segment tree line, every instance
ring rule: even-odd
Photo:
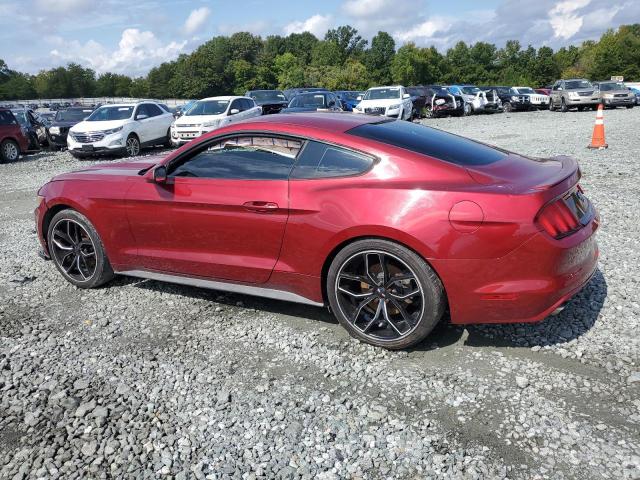
[[[398,47],[390,34],[381,31],[368,42],[350,25],[328,30],[322,40],[308,32],[262,37],[246,32],[214,37],[189,54],[180,55],[176,60],[163,63],[153,69],[144,77],[133,78],[113,73],[96,74],[93,70],[74,63],[30,75],[12,70],[0,58],[0,99],[69,98],[103,96],[123,96],[157,98],[198,98],[229,93],[242,94],[247,90],[315,86],[336,90],[363,90],[371,86],[389,84],[411,85],[441,83],[458,83],[545,86],[562,77],[585,77],[595,80],[607,79],[614,75],[622,75],[628,80],[640,80],[640,23],[606,31],[598,41],[589,41],[555,50],[543,45],[537,49],[530,45],[525,48],[516,40],[508,41],[502,49],[486,41],[470,44],[460,41],[443,54],[434,47],[420,47],[411,42]]]

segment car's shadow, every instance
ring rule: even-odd
[[[463,344],[472,347],[511,347],[530,348],[536,346],[542,347],[568,342],[585,334],[593,327],[604,304],[607,294],[607,282],[602,272],[598,269],[588,284],[570,301],[562,312],[537,323],[458,325],[449,324],[448,313],[426,339],[409,351],[427,351],[452,345],[460,342],[466,330],[468,334]],[[295,303],[205,289],[131,277],[120,277],[110,284],[115,286],[132,285],[138,288],[186,296],[229,306],[235,306],[283,315],[298,317],[330,324],[338,324],[337,320],[327,309]]]

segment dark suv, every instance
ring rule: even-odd
[[[17,160],[20,154],[29,151],[29,143],[19,123],[11,111],[7,109],[0,108],[0,163]]]
[[[64,110],[60,110],[57,112],[53,121],[46,129],[47,137],[50,148],[55,150],[67,147],[67,136],[70,128],[82,121],[94,111],[89,108],[75,107]]]
[[[532,109],[531,101],[528,95],[520,94],[513,88],[505,86],[489,86],[485,87],[478,87],[485,91],[494,91],[500,99],[502,103],[503,112],[520,111],[526,111]]]
[[[12,112],[22,129],[29,143],[29,150],[40,150],[42,146],[47,145],[47,137],[45,124],[38,114],[32,110],[23,108],[18,109],[13,109]]]

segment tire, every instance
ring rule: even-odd
[[[553,112],[554,110],[555,112],[555,105],[554,107],[553,102],[551,98],[550,99],[548,109],[548,110]]]
[[[127,138],[125,148],[125,155],[128,157],[134,157],[140,154],[140,142],[138,138],[135,134],[130,134]]]
[[[354,337],[369,344],[389,349],[404,349],[420,343],[433,329],[442,318],[446,305],[444,289],[440,279],[426,262],[414,252],[391,241],[376,239],[365,239],[349,244],[338,253],[332,262],[327,275],[327,296],[333,313],[345,329]]]
[[[471,105],[471,104],[465,102],[463,108],[463,116],[469,116],[473,113],[473,109]]]
[[[429,108],[425,108],[425,118],[436,118],[437,116],[435,112],[431,109]]]
[[[563,113],[565,113],[568,111],[568,107],[567,106],[564,98],[562,98],[561,101],[560,111]]]
[[[634,105],[633,104],[629,105],[626,105],[627,110],[628,109],[630,109],[634,108]]]
[[[505,102],[503,105],[503,110],[505,113],[509,113],[513,111],[513,107],[511,103],[509,102]]]
[[[173,144],[172,145],[171,131],[170,127],[167,131],[166,139],[164,143],[164,146],[168,148],[172,148]]]
[[[8,139],[3,141],[0,145],[0,163],[11,162],[16,161],[19,157],[20,153],[20,149],[18,144],[13,140]]]
[[[95,288],[107,282],[113,278],[114,274],[97,231],[85,216],[74,210],[68,209],[58,212],[50,221],[47,233],[47,243],[51,258],[57,269],[67,281],[79,288]]]
[[[578,109],[577,110],[580,112],[584,111],[585,109],[585,107],[580,106],[576,108]]]

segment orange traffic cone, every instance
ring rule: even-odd
[[[587,148],[596,149],[603,149],[608,148],[608,144],[605,141],[604,118],[604,112],[603,105],[599,103],[598,107],[591,143]]]

